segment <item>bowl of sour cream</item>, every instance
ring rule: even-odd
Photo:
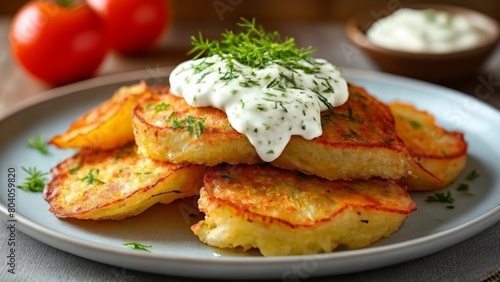
[[[390,12],[385,8],[373,9],[357,14],[348,21],[346,27],[347,35],[354,44],[361,49],[384,71],[434,82],[443,82],[463,79],[477,74],[500,40],[500,28],[498,22],[488,16],[473,10],[456,6],[433,4],[407,4]]]

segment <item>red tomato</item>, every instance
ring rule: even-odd
[[[25,4],[14,17],[11,27],[9,37],[14,56],[21,65],[29,72],[40,79],[52,84],[61,85],[91,77],[104,59],[108,49],[105,40],[105,35],[102,21],[86,3],[68,7],[57,4],[56,1],[37,0]]]
[[[146,52],[153,47],[160,37],[169,19],[169,11],[165,0],[87,0],[87,3],[101,16],[105,23],[107,38],[111,48],[123,54],[134,54]]]

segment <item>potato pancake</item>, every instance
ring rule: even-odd
[[[168,94],[148,98],[143,101],[134,109],[133,118],[134,133],[139,152],[150,158],[177,163],[192,163],[208,165],[215,165],[225,162],[233,164],[244,163],[256,163],[261,161],[253,147],[245,136],[235,131],[231,126],[224,112],[212,107],[193,107],[188,105],[183,98]]]
[[[412,174],[408,179],[408,188],[411,190],[427,190],[436,189],[447,185],[454,181],[463,170],[465,166],[467,158],[467,145],[463,133],[452,131],[447,131],[436,124],[435,119],[431,114],[417,109],[412,105],[399,102],[391,102],[389,106],[395,118],[397,135],[402,139],[409,151],[415,163],[412,166],[411,170]]]
[[[94,108],[90,110],[72,123],[65,133],[53,137],[48,143],[61,148],[73,148],[112,149],[126,144],[134,140],[133,130],[131,122],[131,116],[132,110],[140,99],[152,95],[153,91],[143,82],[134,85],[121,87],[116,92],[113,97]]]
[[[307,140],[298,136],[293,136],[283,152],[272,164],[278,167],[315,175],[332,180],[339,179],[367,179],[374,176],[397,179],[408,175],[410,157],[403,143],[396,134],[393,117],[388,107],[370,95],[362,88],[350,85],[350,99],[343,106],[322,112],[323,135],[312,140]],[[175,163],[190,163],[212,165],[223,163],[238,164],[242,163],[251,164],[262,162],[247,137],[235,131],[230,125],[224,112],[210,107],[191,107],[183,99],[167,93],[141,101],[133,112],[133,123],[135,138],[140,153],[154,159],[168,161]]]
[[[264,256],[310,254],[331,251],[341,244],[353,249],[365,247],[382,238],[390,235],[397,230],[406,218],[417,208],[403,186],[396,181],[373,178],[366,180],[342,181],[344,180],[331,181],[293,171],[279,169],[266,164],[255,165],[221,165],[209,168],[204,178],[204,185],[200,192],[199,207],[205,214],[205,219],[192,226],[192,230],[204,243],[221,248],[232,248],[241,247],[245,250],[257,247]]]
[[[55,215],[62,218],[93,219],[97,220],[110,219],[117,220],[136,215],[142,212],[157,202],[166,204],[180,198],[198,195],[206,168],[202,166],[173,164],[149,159],[137,154],[135,145],[131,144],[120,148],[100,151],[92,150],[83,150],[71,157],[66,159],[51,170],[51,178],[45,187],[44,198],[50,205],[50,211]]]

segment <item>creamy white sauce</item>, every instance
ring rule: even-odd
[[[483,41],[487,36],[487,32],[479,27],[462,15],[429,9],[421,10],[403,8],[386,17],[375,22],[367,31],[367,38],[376,45],[390,49],[414,52],[421,52],[442,53],[467,49],[477,45]]]
[[[290,70],[277,64],[271,64],[262,69],[249,67],[233,60],[234,69],[231,73],[227,60],[217,55],[200,59],[187,61],[177,66],[170,76],[171,93],[183,97],[190,106],[201,107],[212,106],[225,112],[232,127],[237,131],[247,136],[262,160],[269,162],[277,158],[282,152],[292,135],[299,135],[309,140],[322,135],[320,112],[328,109],[327,104],[334,107],[339,106],[346,102],[348,95],[347,81],[343,78],[339,68],[322,59],[315,59],[311,62],[303,60],[297,63],[307,69],[315,68],[315,73],[307,73],[301,68]],[[327,103],[321,102],[320,95],[326,99]]]

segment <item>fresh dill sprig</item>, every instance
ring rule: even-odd
[[[149,175],[153,173],[152,171],[146,171],[144,172],[136,172],[133,174],[138,175]]]
[[[451,193],[449,190],[445,192],[447,193],[436,193],[433,195],[429,196],[426,198],[426,202],[437,202],[448,203],[452,203],[454,202],[454,198],[453,198]]]
[[[149,248],[153,247],[150,245],[145,245],[140,243],[134,242],[125,242],[127,243],[123,243],[123,245],[131,248],[137,250],[148,251],[149,253]]]
[[[474,194],[469,190],[470,186],[469,188],[470,181],[472,181],[479,177],[479,172],[478,174],[476,170],[473,170],[466,176],[464,181],[458,185],[457,190],[458,191],[462,192],[463,196],[464,195],[472,196]],[[448,203],[452,204],[455,200],[452,195],[450,191],[449,190],[445,192],[447,193],[436,193],[433,195],[431,195],[426,198],[426,202],[435,202]],[[449,205],[445,207],[452,210],[454,207],[453,205]]]
[[[465,182],[465,180],[462,184],[461,182],[457,188],[457,190],[462,192],[465,195],[472,195],[474,194],[470,191],[470,187],[469,182]]]
[[[69,173],[73,175],[74,174],[83,166],[79,163],[75,165],[74,165],[68,169]]]
[[[255,19],[249,20],[243,18],[236,24],[243,30],[238,33],[228,30],[224,31],[219,40],[211,40],[204,37],[201,32],[196,36],[191,37],[192,48],[187,55],[194,55],[194,60],[204,56],[218,56],[227,66],[223,69],[219,68],[220,80],[240,79],[239,85],[243,87],[256,87],[259,83],[251,77],[246,77],[239,65],[244,65],[254,69],[264,69],[272,65],[278,65],[291,73],[280,73],[278,78],[271,80],[266,88],[274,88],[284,91],[289,88],[301,89],[294,76],[300,70],[306,74],[319,74],[324,62],[310,57],[315,51],[311,47],[303,48],[298,47],[294,38],[288,37],[283,39],[277,31],[267,32],[261,25],[257,25]],[[315,77],[321,82],[315,82],[318,88],[311,90],[317,94],[319,100],[329,109],[334,108],[323,94],[333,94],[334,90],[330,82],[331,78]],[[203,60],[194,67],[196,73],[207,72],[203,75],[208,75],[207,69],[212,65]],[[320,90],[320,86],[325,88]]]
[[[200,31],[198,37],[192,36],[191,41],[193,47],[188,53],[188,55],[194,55],[194,59],[200,58],[204,55],[209,56],[217,55],[226,60],[228,64],[230,71],[234,71],[233,59],[242,64],[255,68],[261,69],[267,66],[271,63],[276,63],[290,70],[301,69],[308,73],[317,73],[319,70],[310,55],[315,52],[311,47],[305,48],[300,48],[297,46],[294,38],[288,38],[282,39],[279,32],[275,31],[269,34],[262,26],[257,26],[255,19],[249,20],[243,18],[236,24],[244,30],[238,34],[228,30],[222,32],[220,40],[211,40],[204,38]],[[304,60],[310,63],[310,67],[296,63],[301,60]]]
[[[457,190],[462,192],[462,194],[472,196],[473,194],[470,190],[470,183],[474,180],[480,176],[478,172],[474,169],[468,174],[463,182],[458,185]]]
[[[469,181],[471,181],[479,177],[480,176],[478,172],[475,169],[473,170],[466,176],[466,180]]]
[[[36,137],[32,138],[30,138],[27,142],[28,147],[32,148],[39,151],[40,153],[44,155],[48,155],[49,153],[46,140],[45,139],[41,134],[37,134]]]
[[[190,135],[193,135],[198,138],[200,137],[202,133],[206,128],[205,124],[204,123],[206,119],[204,118],[196,118],[189,116],[185,119],[185,125],[186,129]]]
[[[25,178],[25,182],[22,184],[17,186],[18,188],[29,191],[36,192],[42,192],[44,188],[46,183],[46,179],[45,176],[49,174],[38,170],[36,167],[32,167],[28,168],[22,167],[22,169],[29,175]]]
[[[154,107],[155,112],[159,112],[167,110],[170,106],[171,105],[163,102],[162,102],[158,104]]]
[[[198,138],[201,136],[203,132],[206,128],[205,122],[206,118],[198,118],[190,116],[187,117],[183,119],[177,119],[174,112],[172,112],[168,118],[166,120],[167,122],[171,122],[172,123],[171,127],[172,129],[183,128],[187,131],[189,135],[196,136],[194,137]]]
[[[86,183],[91,185],[95,183],[99,184],[103,184],[106,183],[96,177],[98,175],[100,170],[98,169],[90,169],[87,175],[79,180],[82,180],[80,181],[86,182]]]

